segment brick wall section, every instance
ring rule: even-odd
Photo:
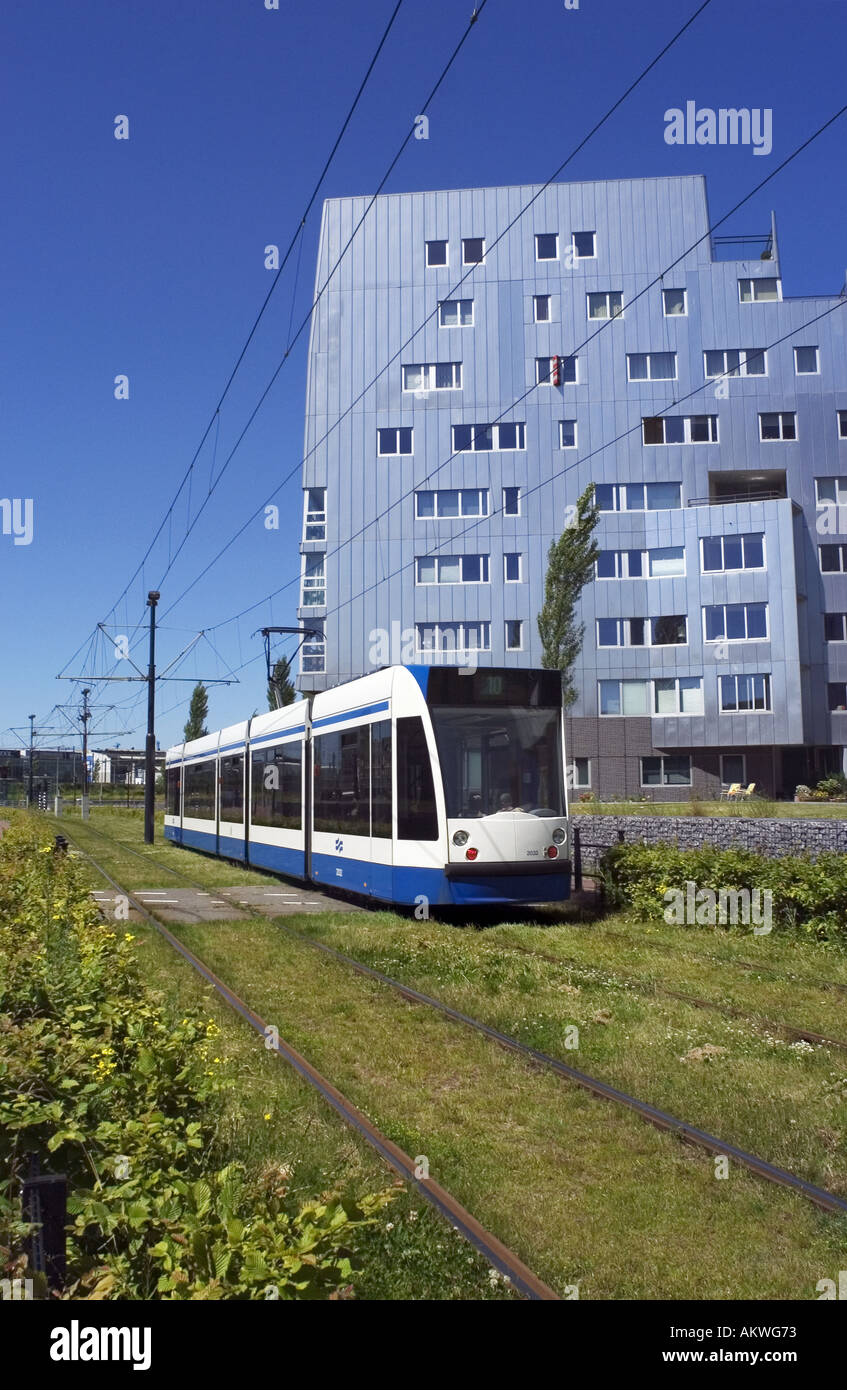
[[[604,849],[618,843],[619,832],[623,831],[625,843],[670,844],[685,849],[701,848],[708,845],[718,849],[744,849],[778,857],[808,853],[813,857],[828,851],[847,853],[847,820],[820,820],[793,818],[776,818],[684,816],[597,815],[575,813],[574,824],[580,828],[585,863],[593,863]]]

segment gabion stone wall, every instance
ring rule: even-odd
[[[585,861],[594,861],[603,850],[619,842],[622,831],[624,843],[670,844],[682,848],[748,849],[765,855],[782,856],[808,854],[814,857],[825,851],[847,852],[847,819],[817,820],[797,818],[710,817],[704,816],[597,815],[575,813],[573,824],[579,827]]]

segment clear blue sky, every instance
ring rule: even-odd
[[[395,2],[264,5],[261,0],[6,0],[0,17],[2,154],[2,370],[0,374],[0,497],[34,499],[34,536],[28,547],[0,534],[0,745],[12,741],[4,730],[79,693],[55,674],[126,670],[101,652],[67,661],[111,608],[139,561],[198,443],[272,277],[262,262],[266,243],[287,244]],[[846,0],[712,0],[710,7],[563,175],[573,180],[704,172],[715,220],[845,101]],[[694,10],[699,0],[582,0],[574,12],[560,0],[490,0],[431,110],[430,139],[409,143],[387,190],[542,182]],[[471,0],[406,0],[320,197],[373,191],[468,21]],[[721,230],[758,233],[777,212],[785,294],[838,292],[847,266],[846,117]],[[165,583],[163,612],[302,455],[306,342],[304,334]],[[297,474],[281,494],[282,529],[268,533],[259,520],[162,623],[159,665],[167,664],[199,628],[209,628],[298,574],[301,495]],[[771,107],[774,153],[760,158],[747,148],[668,147],[662,113],[689,100],[704,106]],[[220,415],[219,467],[279,360],[287,337],[295,285],[291,262]],[[295,623],[296,585],[283,598],[213,636],[219,655],[200,642],[180,674],[214,676],[260,652],[259,625]],[[211,689],[210,728],[265,708],[264,667],[259,659],[243,671],[241,686]],[[123,746],[144,737],[144,686],[97,687],[102,703],[137,701],[129,717],[100,714],[92,730],[126,728]],[[116,632],[129,632],[168,562],[167,532],[117,615]],[[179,738],[191,685],[162,686],[158,734],[163,747]],[[295,309],[298,324],[313,292],[320,198],[305,230]],[[213,453],[210,441],[194,470],[192,514],[208,485]],[[184,532],[188,501],[184,494],[172,526],[174,544]],[[114,377],[128,374],[130,399],[114,400]],[[117,114],[130,118],[129,141],[113,138]]]

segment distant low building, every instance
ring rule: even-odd
[[[114,784],[144,786],[145,780],[146,750],[114,748],[94,751],[92,781],[96,783],[110,783]],[[157,750],[155,755],[156,774],[164,770],[165,752]]]

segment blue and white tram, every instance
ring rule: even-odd
[[[478,905],[558,901],[570,896],[571,867],[560,677],[556,671],[486,668],[467,673],[456,667],[393,666],[167,751],[166,837],[177,844],[386,903],[413,904],[424,896],[432,905]]]

